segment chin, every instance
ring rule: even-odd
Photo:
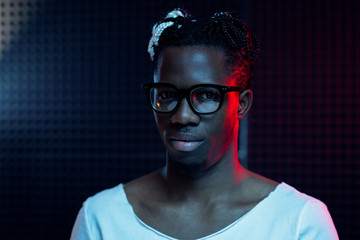
[[[202,175],[206,169],[206,167],[204,163],[195,163],[177,162],[173,162],[173,169],[174,169],[179,173],[183,175],[191,176],[194,177]]]
[[[169,163],[172,167],[172,168],[179,172],[183,174],[190,175],[195,175],[204,171],[207,168],[206,159],[203,157],[207,155],[201,154],[202,158],[197,154],[186,152],[181,152],[176,154],[176,156],[170,152],[168,150],[168,165]]]

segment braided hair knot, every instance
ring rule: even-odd
[[[176,29],[180,29],[182,27],[182,23],[185,17],[185,16],[180,9],[174,9],[173,11],[169,12],[163,21],[159,23],[154,25],[152,31],[152,36],[149,42],[148,47],[148,52],[150,55],[151,60],[154,60],[154,57],[155,53],[154,48],[158,46],[159,44],[159,40],[164,30],[175,25]]]
[[[217,12],[212,17],[205,19],[201,19],[197,22],[186,10],[180,9],[174,9],[163,19],[156,23],[153,29],[151,38],[149,42],[148,49],[151,59],[153,63],[154,71],[157,71],[161,51],[167,47],[198,46],[209,46],[222,49],[225,53],[224,61],[224,65],[229,74],[231,74],[233,78],[237,80],[237,85],[244,87],[244,89],[251,87],[253,76],[252,72],[253,64],[258,52],[258,44],[255,35],[249,30],[241,19],[235,14],[227,12]]]
[[[228,12],[217,12],[211,17],[207,27],[203,30],[207,32],[210,39],[213,32],[219,30],[222,32],[231,48],[238,50],[245,59],[249,59],[251,62],[255,60],[258,52],[258,45],[257,40],[254,34],[249,30],[241,19],[236,16],[234,16]]]

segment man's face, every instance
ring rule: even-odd
[[[230,92],[225,95],[223,103],[221,107],[217,112],[210,114],[199,114],[192,111],[186,98],[181,99],[180,105],[173,113],[154,113],[157,126],[163,142],[168,152],[169,161],[180,167],[189,171],[197,171],[209,168],[219,161],[227,152],[231,144],[236,144],[238,129],[238,121],[237,117],[239,102],[239,93],[235,92]],[[163,49],[159,59],[159,64],[157,70],[154,74],[154,81],[162,83],[170,83],[181,89],[186,89],[194,85],[201,84],[217,84],[235,86],[235,80],[231,78],[224,67],[223,61],[224,57],[224,51],[210,47],[198,46],[187,47],[170,47]]]

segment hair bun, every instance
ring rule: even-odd
[[[180,16],[184,18],[185,16],[180,9],[174,9],[174,10],[168,13],[165,19],[171,18],[175,18],[174,19]]]
[[[174,25],[175,21],[177,22],[177,28],[180,28],[182,25],[178,23],[177,19],[180,17],[185,18],[185,16],[181,10],[177,8],[167,14],[166,18],[160,23],[154,25],[152,32],[152,36],[149,42],[148,48],[148,52],[150,55],[151,60],[153,60],[155,54],[154,49],[154,47],[158,46],[158,42],[162,33],[165,29]]]

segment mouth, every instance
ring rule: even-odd
[[[203,140],[190,140],[174,139],[170,139],[170,141],[172,145],[176,150],[181,151],[187,152],[192,151],[196,149],[202,144]]]

